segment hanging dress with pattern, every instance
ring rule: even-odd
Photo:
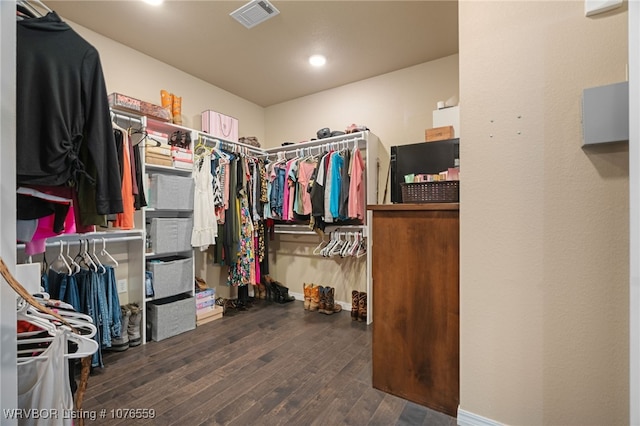
[[[218,233],[218,228],[215,207],[213,188],[213,177],[211,173],[211,154],[207,153],[199,158],[194,164],[193,174],[195,183],[194,200],[194,212],[193,210],[194,224],[191,242],[192,246],[199,248],[201,252],[205,250],[211,245],[215,245],[215,240]]]

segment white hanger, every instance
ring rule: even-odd
[[[95,246],[96,240],[92,238],[92,251],[90,256],[97,266],[100,274],[104,274],[106,273],[106,269],[100,261],[97,255],[95,250]]]
[[[313,254],[316,255],[320,255],[322,250],[323,246],[326,243],[324,239],[322,239],[320,243],[318,245],[313,251]]]
[[[70,263],[70,266],[74,268],[73,269],[72,273],[76,274],[80,272],[81,268],[80,264],[72,257],[70,256],[69,251],[70,245],[68,242],[67,245],[66,256]]]
[[[82,253],[81,254],[83,259],[85,263],[92,271],[96,272],[98,271],[98,267],[93,260],[90,255],[88,251],[88,239],[86,240],[81,240]]]
[[[358,259],[359,258],[363,256],[367,253],[367,249],[366,240],[365,238],[362,238],[359,245],[358,244],[358,249],[355,255]]]
[[[330,251],[336,243],[336,239],[337,231],[334,231],[331,235],[330,241],[328,243],[321,251],[320,254],[324,257],[328,257]]]
[[[73,353],[65,353],[64,359],[78,359],[93,355],[97,351],[99,347],[98,343],[94,340],[74,333],[66,326],[56,330],[53,336],[40,338],[26,339],[21,339],[18,344],[46,343],[51,342],[62,333],[65,339],[65,347],[68,340],[77,344],[77,351]],[[17,363],[22,364],[48,359],[47,351],[48,347],[43,348],[34,348],[18,350],[18,354],[43,352],[41,354],[30,357],[22,357],[18,358]]]
[[[329,252],[329,257],[332,257],[340,254],[343,247],[346,242],[343,238],[344,234],[343,232],[339,232],[338,235],[338,239],[336,243],[331,249]]]
[[[61,262],[66,269],[66,273],[70,276],[73,272],[73,270],[67,261],[64,255],[63,248],[64,250],[64,243],[63,241],[59,241],[60,245],[60,251],[58,256],[50,266],[50,270],[51,269],[57,270],[54,267],[54,263],[57,261]],[[57,271],[60,272],[64,272],[62,271]]]
[[[100,253],[102,256],[106,256],[114,265],[116,267],[120,266],[119,265],[117,261],[107,252],[106,247],[106,242],[105,238],[102,238],[102,242],[103,244],[102,249]]]

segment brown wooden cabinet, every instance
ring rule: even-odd
[[[375,388],[456,417],[459,400],[459,203],[440,203],[434,204],[369,205],[373,217],[372,228],[373,328],[372,381]]]

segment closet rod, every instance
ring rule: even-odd
[[[265,151],[269,157],[276,156],[280,153],[288,154],[313,148],[317,148],[321,149],[343,144],[349,144],[354,142],[358,143],[366,141],[362,131],[358,133],[350,134],[346,137],[348,135],[343,135],[338,137],[322,139],[313,141],[303,142],[285,146],[285,147],[270,148]]]
[[[142,125],[144,124],[143,119],[139,117],[118,112],[111,111],[112,120],[115,119],[121,119],[126,120],[130,122],[134,122],[138,123]]]
[[[221,145],[225,145],[232,148],[235,147],[239,147],[247,149],[249,151],[254,153],[258,155],[265,155],[266,151],[263,150],[250,145],[239,142],[234,142],[216,138],[201,133],[199,136],[203,139],[205,143],[207,142],[218,143]]]
[[[91,235],[84,236],[81,234],[77,234],[72,237],[64,238],[58,238],[54,240],[47,241],[45,245],[47,248],[52,247],[59,247],[60,241],[64,241],[66,244],[71,246],[80,245],[82,239],[83,240],[88,239],[89,241],[98,240],[102,241],[103,237],[107,243],[116,243],[140,240],[142,240],[142,235],[121,237],[108,238],[110,237],[99,235],[101,236]],[[25,244],[17,244],[17,249],[25,249]]]

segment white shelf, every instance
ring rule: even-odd
[[[147,172],[151,172],[155,171],[157,172],[177,174],[184,175],[190,175],[193,171],[190,169],[185,169],[167,166],[145,163],[145,168]]]

